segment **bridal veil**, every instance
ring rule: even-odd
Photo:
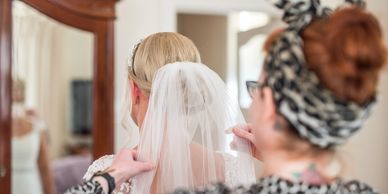
[[[138,149],[138,159],[151,161],[156,165],[155,170],[138,176],[133,179],[133,188],[132,193],[163,193],[170,192],[178,188],[189,188],[201,186],[211,183],[222,181],[228,184],[247,184],[255,182],[255,170],[248,143],[238,138],[235,151],[230,149],[229,144],[234,138],[232,134],[227,134],[226,129],[245,122],[236,99],[228,91],[224,83],[218,75],[203,64],[187,62],[178,62],[176,63],[168,64],[159,69],[154,78],[149,99],[148,109],[143,124],[140,129],[140,137]]]

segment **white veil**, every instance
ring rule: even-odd
[[[224,181],[229,177],[238,180],[239,184],[249,184],[255,182],[255,176],[253,160],[250,156],[250,149],[247,142],[239,139],[236,152],[229,149],[229,144],[234,136],[224,133],[227,129],[238,124],[245,123],[237,102],[228,91],[224,83],[218,75],[203,64],[187,62],[179,62],[166,65],[158,70],[154,78],[149,100],[148,109],[140,133],[140,139],[138,151],[138,160],[149,160],[156,165],[156,170],[135,177],[133,181],[134,186],[132,192],[137,194],[156,193],[163,193],[170,192],[178,188],[192,188],[215,182]],[[226,157],[232,157],[234,167],[239,170],[226,169]]]

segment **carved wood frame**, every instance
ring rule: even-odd
[[[90,32],[94,34],[93,86],[93,157],[97,158],[103,155],[112,153],[114,148],[114,31],[115,9],[116,0],[21,0],[47,16],[67,25]],[[0,0],[0,188],[2,194],[11,194],[11,118],[11,89],[12,79],[11,75],[12,63],[11,57],[12,39],[12,0]]]

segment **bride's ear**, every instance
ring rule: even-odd
[[[139,102],[140,92],[141,92],[137,84],[132,80],[128,81],[130,82],[131,100],[132,98],[132,106],[138,104]]]

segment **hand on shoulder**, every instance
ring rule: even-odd
[[[152,170],[154,167],[152,163],[151,162],[139,161],[137,159],[137,151],[132,149],[123,148],[114,158],[112,164],[108,169],[107,171],[115,178],[117,183],[118,182],[125,181],[139,174]]]

